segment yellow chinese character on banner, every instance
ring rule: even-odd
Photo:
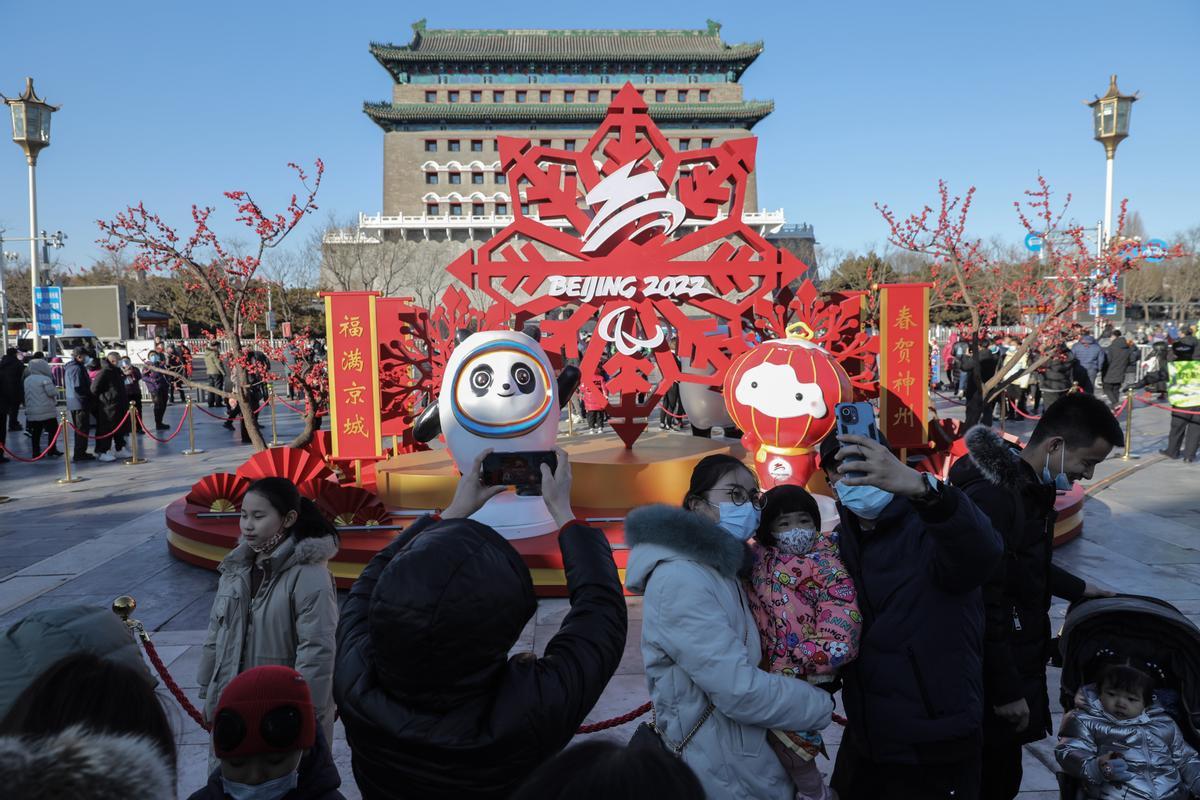
[[[893,392],[904,392],[910,389],[914,385],[916,380],[910,371],[907,371],[896,378],[892,383]]]
[[[896,321],[896,327],[901,330],[906,330],[916,326],[916,322],[913,317],[909,306],[902,306],[899,311]]]
[[[352,337],[360,337],[364,330],[361,324],[361,318],[357,315],[343,315],[343,319],[339,326],[339,334],[346,335]]]
[[[366,403],[363,394],[367,387],[354,383],[344,389],[346,395],[345,404],[361,404]]]
[[[342,354],[340,365],[342,370],[352,370],[362,372],[364,364],[361,351],[358,347],[354,349],[346,351]]]
[[[915,345],[915,340],[897,339],[893,347],[893,351],[898,353],[897,363],[911,363],[911,348]]]
[[[894,413],[892,421],[892,426],[914,426],[916,421],[912,411],[909,407],[903,406]]]
[[[359,435],[366,438],[368,434],[365,428],[365,420],[360,414],[354,417],[346,420],[343,424],[343,435]]]

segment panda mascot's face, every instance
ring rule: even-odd
[[[539,425],[550,411],[553,399],[548,372],[533,353],[519,342],[498,341],[479,348],[465,359],[453,377],[454,412],[460,425],[476,434],[491,438],[507,438],[523,434]]]
[[[472,334],[456,347],[447,363],[438,403],[442,431],[457,463],[468,464],[478,452],[488,447],[502,451],[545,449],[553,447],[559,418],[556,385],[550,363],[542,348],[531,338],[521,333],[508,331],[490,331]]]

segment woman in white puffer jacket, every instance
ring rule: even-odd
[[[35,457],[41,453],[40,444],[42,431],[46,433],[48,443],[52,440],[57,410],[58,391],[52,379],[50,366],[44,359],[33,359],[27,363],[28,373],[23,382],[27,428],[32,438],[31,453]],[[61,452],[56,447],[48,451],[49,456],[60,456]]]

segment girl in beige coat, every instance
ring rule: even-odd
[[[211,721],[221,693],[234,676],[246,670],[263,665],[281,665],[297,669],[309,686],[318,720],[328,742],[332,742],[334,711],[332,685],[338,606],[334,583],[327,564],[340,547],[337,533],[309,499],[300,496],[294,484],[286,478],[263,478],[252,484],[242,501],[240,543],[218,566],[221,575],[200,662],[198,681],[206,720]]]

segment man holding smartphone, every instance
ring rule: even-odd
[[[842,800],[920,800],[936,798],[976,799],[979,792],[983,712],[982,661],[984,614],[981,587],[1002,555],[1001,539],[984,516],[963,493],[901,463],[883,443],[862,435],[830,435],[820,444],[820,464],[837,497],[841,522],[838,529],[842,557],[855,583],[864,620],[859,657],[841,672],[848,721],[830,784]]]

